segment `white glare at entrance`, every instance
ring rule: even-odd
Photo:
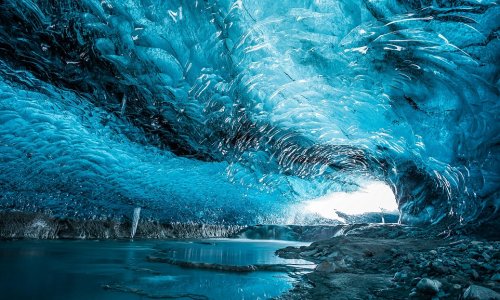
[[[332,219],[342,219],[335,213],[338,211],[350,215],[357,215],[372,212],[397,212],[398,209],[395,197],[389,186],[381,182],[374,182],[370,183],[360,190],[352,193],[340,192],[333,193],[306,202],[306,208],[308,212],[317,214],[325,218]]]

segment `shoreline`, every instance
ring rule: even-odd
[[[276,251],[277,255],[284,258],[298,258],[310,261],[318,265],[313,272],[301,276],[293,289],[277,299],[285,300],[312,299],[434,299],[481,299],[500,299],[500,241],[477,240],[466,236],[457,236],[445,239],[430,235],[409,236],[403,233],[394,235],[395,227],[379,226],[316,242],[304,247],[289,247]]]

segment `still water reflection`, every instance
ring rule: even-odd
[[[173,241],[8,241],[0,242],[0,288],[4,299],[137,299],[160,298],[191,299],[266,299],[277,296],[292,287],[293,279],[285,273],[277,272],[262,272],[236,273],[184,268],[167,264],[148,262],[146,256],[160,254],[177,260],[234,265],[263,264],[296,264],[307,268],[312,266],[304,260],[287,260],[276,257],[273,251],[290,245],[300,246],[305,244],[291,242],[217,239],[209,240]]]

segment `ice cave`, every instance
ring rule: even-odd
[[[495,0],[0,0],[0,288],[1,299],[481,299],[500,299],[500,5]]]

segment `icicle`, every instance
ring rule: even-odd
[[[140,216],[141,209],[142,208],[138,207],[136,209],[135,207],[133,214],[133,218],[131,232],[131,238],[133,239],[135,235],[138,224],[138,223]]]
[[[125,94],[122,99],[122,103],[121,108],[120,115],[123,117],[125,113],[127,100],[127,96]]]

